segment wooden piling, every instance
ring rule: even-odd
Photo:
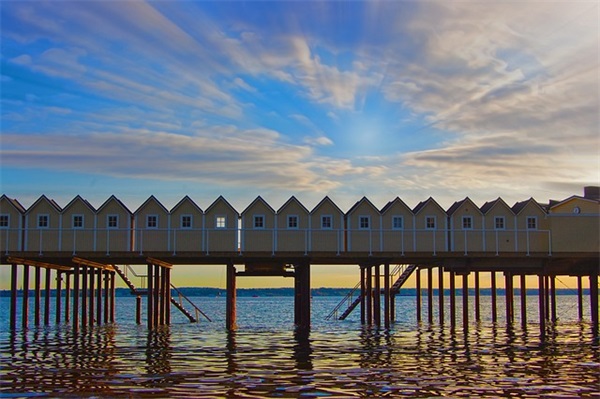
[[[373,321],[373,302],[372,271],[372,267],[370,264],[366,269],[366,308],[367,306],[366,313],[367,325],[372,325]]]
[[[578,314],[579,320],[583,320],[583,293],[582,282],[582,278],[581,276],[577,276],[577,283],[578,303]]]
[[[479,272],[475,270],[474,275],[474,286],[475,304],[474,302],[475,310],[475,319],[478,324],[481,320],[480,303],[480,283]]]
[[[497,322],[497,295],[496,276],[496,272],[491,272],[491,277],[490,275],[491,283],[491,304],[492,322],[495,323]]]
[[[113,323],[115,322],[116,308],[115,304],[116,290],[115,277],[116,279],[116,272],[112,271],[110,274],[110,322]]]
[[[360,264],[360,291],[361,289],[360,298],[360,310],[361,324],[365,325],[366,319],[366,268]]]
[[[71,286],[70,288],[71,273],[67,272],[68,273],[64,273],[65,279],[65,303],[64,319],[67,324],[70,320],[70,306]]]
[[[35,327],[40,325],[41,315],[41,267],[34,267],[34,323]]]
[[[81,269],[81,326],[88,326],[88,288],[88,270],[87,266],[82,266]]]
[[[142,303],[142,299],[140,295],[136,296],[136,324],[140,325],[141,323],[141,317]]]
[[[89,303],[88,308],[89,314],[88,319],[89,317],[89,326],[94,326],[95,316],[95,268],[90,267],[88,272],[89,276],[89,285],[88,289],[89,293]]]
[[[387,330],[390,326],[390,270],[389,263],[385,263],[384,266],[384,326]]]
[[[469,317],[468,312],[469,305],[468,307],[469,293],[468,280],[469,272],[462,274],[462,293],[463,299],[462,297],[463,303],[463,330],[465,333],[468,332],[468,321]]]
[[[420,270],[421,272],[420,266],[415,270],[416,274],[416,316],[417,322],[421,322],[421,283]]]
[[[154,295],[154,279],[153,274],[154,268],[152,264],[148,262],[147,267],[147,321],[148,329],[154,329],[154,319],[153,315],[154,309],[154,305],[153,301]]]
[[[73,309],[72,313],[73,317],[73,330],[77,330],[79,326],[79,298],[80,268],[79,266],[75,266],[73,270]]]
[[[50,312],[51,290],[51,269],[46,267],[45,280],[45,286],[44,309],[44,325],[50,325]]]
[[[444,289],[443,272],[443,268],[441,265],[438,269],[438,293],[439,321],[440,325],[443,325],[444,321]]]
[[[599,307],[598,298],[599,293],[598,286],[598,270],[591,272],[589,279],[590,279],[590,308],[591,314],[592,328],[594,336],[598,336],[599,332],[599,312],[598,305]]]
[[[96,321],[98,325],[102,325],[102,307],[103,291],[102,287],[103,273],[103,269],[99,269],[96,271],[97,275],[97,285],[96,290],[97,294],[96,303]]]
[[[23,297],[22,308],[22,326],[24,330],[28,328],[29,304],[29,265],[23,265],[23,294],[22,299]]]
[[[160,266],[156,264],[154,267],[154,281],[153,288],[154,286],[153,297],[153,311],[152,315],[153,319],[153,326],[155,327],[159,326],[159,318],[160,308],[159,299],[161,287],[160,282]]]
[[[232,331],[236,329],[236,271],[235,266],[231,263],[227,264],[226,279],[226,284],[227,294],[226,301],[226,326],[227,330]],[[297,311],[295,316],[297,317],[299,311]],[[300,322],[296,319],[296,323]]]
[[[427,269],[428,299],[428,323],[431,324],[433,323],[433,271],[432,267],[428,267]]]
[[[381,306],[380,302],[381,298],[381,286],[380,265],[378,264],[374,266],[375,272],[375,285],[373,293],[374,317],[374,323],[378,328],[381,324]]]
[[[550,321],[550,313],[551,315],[550,308],[550,276],[546,275],[545,277],[544,275],[545,283],[544,282],[545,291],[544,289],[545,295],[545,310],[546,320]]]
[[[166,307],[165,311],[166,320],[166,324],[170,325],[171,323],[171,269],[167,267],[165,271],[166,273]]]
[[[56,324],[60,324],[61,320],[61,314],[62,286],[62,277],[63,273],[60,271],[57,272],[56,281],[56,301],[55,318]]]
[[[11,292],[10,315],[10,328],[13,332],[16,328],[17,301],[18,269],[18,265],[13,263],[11,266]]]
[[[454,328],[456,324],[456,309],[455,286],[455,273],[454,271],[450,271],[450,317],[451,327]]]
[[[556,276],[552,275],[551,277],[550,275],[550,287],[551,309],[551,318],[552,322],[556,322],[558,320],[557,313],[557,307],[556,286]]]
[[[546,310],[546,305],[545,282],[545,276],[540,274],[538,277],[538,297],[539,301],[538,305],[539,313],[540,335],[542,338],[545,337],[546,331],[546,314],[545,316]]]
[[[527,300],[526,275],[521,273],[520,278],[520,296],[521,304],[520,302],[521,310],[521,324],[523,329],[525,329],[527,324]]]
[[[103,275],[104,291],[104,323],[107,324],[109,323],[110,299],[110,272],[108,271],[104,271]]]
[[[512,324],[514,321],[514,304],[513,277],[511,272],[505,272],[505,288],[506,310],[506,320],[507,324]]]

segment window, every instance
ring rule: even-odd
[[[154,229],[158,228],[158,215],[147,215],[146,218],[146,227],[150,229]]]
[[[463,230],[468,230],[473,229],[473,218],[470,216],[463,216],[462,219],[462,226]]]
[[[226,228],[226,216],[221,215],[217,215],[219,216],[216,216],[215,224],[216,228],[222,229]]]
[[[297,229],[298,227],[298,216],[294,215],[288,215],[287,220],[287,225],[288,229]]]
[[[494,226],[496,230],[504,230],[505,228],[505,218],[501,216],[496,216],[495,219]]]
[[[321,218],[321,228],[324,229],[332,229],[332,216],[330,215],[322,215]]]
[[[392,216],[392,229],[396,230],[400,230],[404,228],[403,225],[403,216]]]
[[[253,218],[253,227],[256,229],[264,229],[265,226],[264,215],[254,215]]]
[[[107,227],[110,229],[114,229],[118,228],[118,215],[107,215]]]
[[[369,229],[370,227],[370,217],[368,216],[359,216],[359,229]]]
[[[182,229],[191,229],[192,227],[192,215],[181,215],[180,224]]]
[[[84,227],[84,216],[82,215],[73,215],[72,218],[72,227],[76,229],[80,229]]]
[[[436,229],[436,220],[435,216],[426,216],[425,223],[425,228],[431,230]]]
[[[527,229],[530,230],[536,230],[537,228],[537,217],[527,217]]]
[[[0,228],[9,228],[9,224],[10,216],[9,214],[1,214],[0,217]]]
[[[38,215],[38,225],[37,223],[38,228],[48,228],[49,226],[49,215],[45,214],[41,214],[43,215]]]

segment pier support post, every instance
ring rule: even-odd
[[[544,285],[545,287],[545,310],[546,320],[550,321],[550,278],[547,274],[545,277],[544,275],[545,281]]]
[[[451,327],[453,328],[455,327],[456,319],[456,308],[455,285],[455,273],[454,271],[450,271],[450,317]]]
[[[297,302],[295,305],[296,312],[295,319],[296,328],[302,330],[306,331],[310,329],[310,297],[311,293],[310,284],[310,264],[306,263],[301,263],[296,265],[295,272],[295,299]]]
[[[421,269],[419,265],[416,270],[416,316],[417,322],[421,322],[421,278],[420,274]]]
[[[599,330],[599,312],[598,305],[599,307],[598,298],[599,293],[598,286],[598,271],[590,273],[590,308],[591,314],[592,328],[594,336],[598,336]]]
[[[148,329],[154,329],[154,320],[153,313],[155,312],[153,300],[154,296],[154,275],[153,277],[154,268],[152,264],[148,262],[147,267],[147,323]]]
[[[104,271],[103,269],[97,269],[97,293],[96,304],[97,302],[96,309],[96,321],[98,325],[102,325],[102,309],[103,289],[102,285],[103,281]]]
[[[152,315],[153,319],[153,326],[156,327],[159,325],[159,311],[160,313],[159,297],[161,288],[160,283],[160,265],[154,265],[154,273],[153,278],[154,276],[153,293],[153,311]]]
[[[11,264],[11,293],[10,316],[10,328],[13,332],[16,328],[16,324],[17,302],[17,296],[18,264]]]
[[[514,321],[514,305],[513,277],[511,272],[505,272],[505,287],[506,309],[506,320],[507,324],[512,324]]]
[[[538,293],[539,305],[538,303],[539,313],[540,335],[544,339],[546,332],[546,325],[545,327],[546,319],[546,304],[545,281],[545,276],[540,274],[538,277]]]
[[[79,298],[80,268],[79,266],[75,266],[73,270],[73,308],[72,312],[73,318],[73,330],[77,330],[79,326]]]
[[[136,324],[140,325],[141,323],[141,317],[142,303],[142,299],[140,295],[136,296]]]
[[[59,271],[57,272],[56,281],[56,313],[55,311],[56,324],[60,324],[61,320],[61,313],[62,281],[62,277],[63,273]]]
[[[366,319],[366,268],[362,265],[360,265],[360,288],[361,292],[360,293],[361,297],[360,304],[360,310],[361,324],[365,325]]]
[[[385,263],[384,266],[384,325],[387,330],[390,326],[390,270],[389,263]]]
[[[583,295],[582,282],[582,278],[581,276],[577,276],[577,280],[578,306],[578,314],[579,320],[583,320]]]
[[[34,325],[39,327],[41,318],[41,267],[34,267]]]
[[[93,326],[95,317],[95,278],[96,270],[90,266],[89,271],[89,305],[88,309],[89,313],[89,326]]]
[[[103,275],[104,289],[104,323],[107,324],[109,323],[109,315],[110,307],[109,309],[110,301],[110,271],[106,270],[108,271],[104,271]]]
[[[226,279],[226,328],[228,331],[232,331],[236,329],[236,271],[235,266],[231,263],[227,264]]]
[[[480,305],[480,285],[479,272],[475,270],[474,275],[474,283],[475,305],[474,303],[475,309],[475,319],[478,324],[481,320]]]
[[[70,320],[70,306],[71,288],[70,286],[71,274],[70,272],[66,272],[65,274],[64,272],[65,280],[65,293],[64,318],[65,322],[69,322]]]
[[[551,319],[554,324],[557,320],[557,307],[556,300],[557,302],[556,293],[556,276],[552,275],[551,277],[550,275],[550,287],[551,309]]]
[[[469,294],[468,279],[469,275],[468,271],[462,275],[462,293],[463,299],[462,297],[463,303],[463,330],[465,334],[468,332],[469,314],[468,308]]]
[[[374,316],[374,324],[378,327],[380,327],[381,323],[381,284],[380,265],[378,264],[374,266],[375,272],[375,285],[373,294]]]
[[[44,313],[44,325],[50,325],[50,309],[51,287],[51,269],[47,268],[45,274],[45,282]]]
[[[366,267],[366,308],[367,306],[366,313],[367,325],[372,325],[373,321],[373,302],[372,271],[372,266],[370,265]]]
[[[431,324],[433,323],[433,271],[432,267],[428,267],[427,269],[427,273],[428,295],[428,323]]]
[[[23,281],[22,288],[23,286],[22,315],[22,326],[24,330],[27,329],[28,324],[29,304],[29,265],[23,265]]]
[[[81,291],[81,326],[87,326],[88,322],[87,317],[88,307],[88,303],[87,299],[88,295],[87,289],[88,283],[88,268],[85,266],[81,266],[81,280],[82,284]]]
[[[171,323],[171,270],[170,268],[166,268],[165,273],[166,271],[166,304],[165,313],[166,321],[165,319],[166,324],[170,325]]]
[[[443,325],[444,321],[444,290],[443,271],[443,267],[439,265],[438,272],[438,293],[439,321],[440,325]]]
[[[492,271],[494,272],[491,272],[490,280],[491,286],[491,304],[492,322],[495,323],[497,322],[497,295],[496,276],[496,272]]]
[[[160,284],[161,288],[160,291],[159,306],[160,310],[159,315],[159,325],[166,325],[166,287],[166,268],[160,266]]]
[[[116,280],[116,271],[115,273],[114,271],[110,273],[110,322],[113,323],[115,322],[116,309],[115,305],[116,289],[115,278]]]
[[[521,324],[523,329],[525,329],[527,324],[527,301],[526,299],[527,295],[526,280],[526,276],[527,275],[523,274],[520,277],[520,295],[521,305],[520,303],[521,309]]]

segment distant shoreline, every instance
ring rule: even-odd
[[[294,288],[288,287],[281,288],[239,288],[235,291],[238,297],[289,297],[294,296]],[[203,287],[181,287],[177,288],[186,296],[195,297],[226,297],[226,290],[221,288]],[[329,297],[339,297],[347,295],[352,288],[331,288],[322,287],[311,289],[312,296]],[[133,296],[128,288],[116,288],[116,297],[129,297]],[[416,288],[406,288],[400,290],[398,296],[416,296]],[[556,295],[577,295],[577,289],[556,289]],[[480,289],[480,296],[491,296],[491,288]],[[12,291],[8,290],[0,290],[0,298],[10,297]],[[527,296],[538,296],[538,289],[527,289]],[[498,296],[504,296],[506,290],[497,288],[496,292]],[[514,296],[520,296],[520,288],[514,288]],[[462,289],[460,288],[455,291],[456,296],[462,296]],[[469,289],[469,296],[475,296],[475,289]],[[422,296],[427,296],[427,289],[421,288]],[[583,295],[589,295],[589,288],[583,289]],[[29,289],[29,296],[33,297],[35,293],[33,289]],[[23,294],[22,290],[17,290],[17,296],[21,298]],[[50,296],[56,297],[56,291],[52,288]],[[438,295],[438,289],[432,289],[434,297]],[[445,296],[450,294],[450,290],[444,289]],[[62,290],[62,296],[66,295]],[[42,290],[43,297],[45,290]]]

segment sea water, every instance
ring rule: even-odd
[[[481,321],[469,320],[468,332],[463,331],[460,308],[455,328],[449,325],[449,308],[445,313],[445,324],[439,325],[437,313],[432,324],[416,322],[415,297],[396,297],[396,320],[390,330],[360,325],[358,309],[345,321],[324,319],[341,297],[314,297],[311,302],[312,326],[309,332],[295,331],[293,323],[293,297],[237,297],[237,330],[229,333],[225,328],[225,298],[191,298],[214,321],[191,324],[176,309],[172,308],[172,324],[149,332],[144,324],[135,325],[135,297],[116,298],[116,323],[73,330],[70,324],[55,325],[53,308],[50,326],[34,327],[30,316],[30,329],[10,332],[7,325],[10,298],[0,298],[0,397],[62,397],[158,398],[173,397],[198,398],[302,398],[397,397],[420,398],[448,397],[519,398],[600,398],[600,354],[598,340],[593,336],[589,320],[589,297],[585,298],[585,321],[578,320],[577,296],[558,296],[558,322],[549,324],[546,336],[540,337],[537,296],[528,298],[528,324],[524,328],[519,321],[519,300],[515,298],[515,324],[507,325],[504,318],[503,297],[498,297],[498,322],[491,323],[490,297],[481,297]],[[423,319],[427,320],[427,298],[423,297]],[[469,312],[473,313],[472,297]]]

